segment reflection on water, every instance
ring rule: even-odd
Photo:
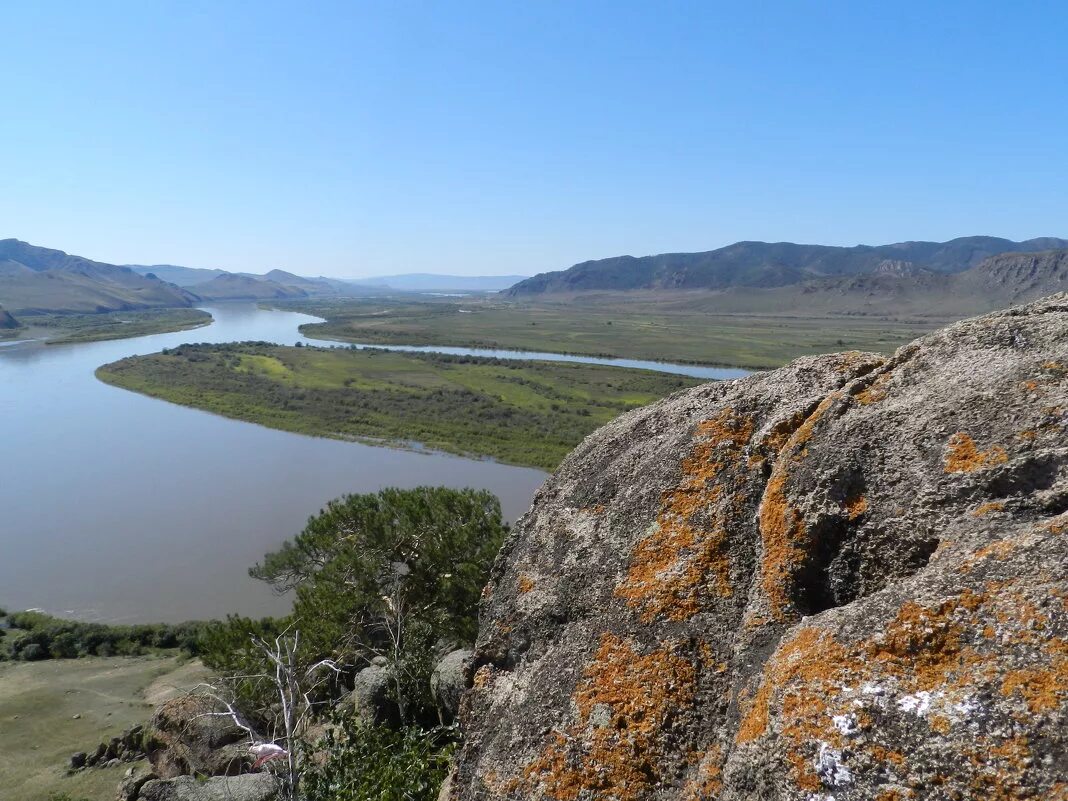
[[[545,475],[539,471],[437,454],[421,454],[296,435],[230,420],[108,386],[93,378],[97,366],[129,355],[151,353],[186,342],[268,341],[289,344],[304,340],[295,327],[314,318],[294,313],[261,310],[250,304],[225,304],[208,308],[217,322],[202,329],[118,341],[48,346],[35,342],[11,343],[0,351],[0,605],[16,608],[39,607],[54,613],[121,621],[174,620],[220,616],[228,612],[255,615],[284,613],[289,603],[247,576],[246,569],[270,549],[300,530],[309,515],[342,493],[427,484],[485,488],[499,495],[509,519],[522,512]]]

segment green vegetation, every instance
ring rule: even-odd
[[[292,614],[285,619],[256,621],[235,617],[208,626],[199,644],[205,664],[220,674],[219,682],[246,718],[267,731],[289,732],[277,702],[279,681],[310,681],[325,659],[333,660],[330,681],[304,685],[294,694],[317,716],[350,687],[357,672],[371,665],[387,674],[385,696],[378,701],[390,710],[381,722],[336,713],[323,741],[308,743],[302,730],[289,743],[303,742],[291,786],[300,785],[305,801],[342,801],[354,798],[431,800],[436,797],[457,732],[439,725],[444,715],[430,693],[430,677],[437,658],[461,644],[471,644],[477,630],[477,603],[506,532],[497,498],[484,491],[421,487],[409,490],[391,489],[337,499],[310,520],[302,532],[249,571],[251,575],[295,596]],[[268,642],[287,645],[274,653]],[[287,654],[283,662],[271,653]]]
[[[0,660],[38,661],[48,659],[71,659],[88,655],[103,656],[138,656],[148,652],[182,649],[186,654],[195,653],[203,623],[112,625],[66,620],[35,611],[26,611],[7,614],[8,631],[0,630],[0,656]]]
[[[590,432],[624,411],[647,404],[674,391],[700,383],[692,379],[653,372],[580,364],[488,359],[369,350],[284,347],[258,343],[218,345],[185,345],[151,356],[127,358],[100,368],[96,376],[108,383],[178,403],[294,432],[348,439],[377,439],[396,444],[416,442],[431,448],[465,455],[488,456],[510,463],[551,469]]]
[[[47,344],[75,343],[126,338],[198,328],[210,324],[213,318],[209,313],[198,309],[180,308],[74,315],[22,315],[24,326],[47,330]]]
[[[342,718],[327,734],[323,742],[316,744],[316,752],[326,752],[323,760],[310,759],[302,778],[303,793],[308,801],[338,801],[342,799],[374,799],[378,801],[434,801],[448,771],[452,745],[441,747],[442,733],[426,732],[414,726],[397,731],[384,726],[363,726],[349,718]]]
[[[111,799],[127,765],[65,773],[70,754],[85,750],[152,716],[152,706],[177,691],[172,688],[193,686],[203,673],[197,664],[172,655],[55,660],[37,663],[5,662],[0,667],[0,797],[28,801],[47,801],[54,796],[78,799]]]
[[[853,349],[887,353],[938,326],[944,320],[838,315],[822,307],[806,315],[804,306],[792,300],[770,307],[777,296],[759,297],[690,292],[675,295],[630,293],[606,294],[573,302],[544,300],[517,304],[496,299],[453,301],[389,301],[374,300],[289,302],[273,306],[325,317],[327,322],[304,324],[300,329],[306,336],[331,340],[389,345],[429,345],[511,349],[732,366],[761,369],[777,367],[799,356]]]
[[[206,665],[230,676],[253,676],[263,673],[262,652],[252,644],[254,638],[271,639],[287,627],[300,628],[301,659],[309,665],[329,657],[356,668],[368,665],[375,656],[384,657],[393,668],[392,696],[402,720],[410,723],[438,719],[428,688],[437,643],[475,641],[478,599],[507,529],[496,497],[484,491],[421,487],[409,490],[387,489],[378,493],[350,495],[331,502],[294,538],[249,571],[251,576],[269,582],[277,592],[294,591],[293,613],[289,619],[255,621],[237,617],[208,625],[197,647]],[[269,696],[261,682],[242,682],[238,693],[248,706],[265,705]]]

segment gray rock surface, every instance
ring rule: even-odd
[[[280,783],[271,773],[257,773],[234,776],[219,776],[201,780],[188,776],[181,776],[173,779],[153,780],[145,783],[141,788],[136,801],[274,801],[279,797]]]
[[[238,774],[253,761],[248,755],[249,735],[228,716],[216,714],[225,709],[217,702],[200,694],[175,698],[165,702],[157,708],[151,726],[144,739],[144,748],[155,773],[165,780],[191,773],[209,776]]]
[[[891,358],[852,353],[801,359],[780,370],[695,388],[623,416],[586,438],[546,484],[505,543],[484,596],[480,633],[460,714],[466,736],[449,796],[458,801],[497,799],[868,801],[1051,798],[1068,796],[1068,295],[1063,293],[1027,306],[958,323],[901,349]]]
[[[443,718],[442,723],[448,723],[453,720],[458,710],[461,697],[466,686],[466,669],[473,656],[472,649],[463,648],[451,651],[438,661],[431,675],[430,684],[431,692],[440,714]]]
[[[156,774],[136,769],[131,767],[127,771],[119,785],[117,793],[117,801],[137,801],[141,790],[145,784],[159,778]]]
[[[396,716],[394,703],[389,700],[390,680],[390,673],[388,668],[378,664],[372,664],[357,673],[354,678],[354,687],[343,703],[343,707],[361,720],[371,723],[377,723],[389,720]]]

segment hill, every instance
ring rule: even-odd
[[[230,273],[224,273],[209,281],[195,287],[197,295],[202,299],[219,301],[230,300],[252,300],[289,299],[306,297],[309,293],[298,287],[284,285],[268,279]]]
[[[14,239],[0,240],[0,303],[14,313],[79,313],[169,307],[188,307],[197,300],[196,296],[179,287],[161,280],[144,276],[126,267],[94,261],[60,251],[36,246]]]
[[[579,263],[564,271],[543,273],[516,284],[507,291],[512,296],[608,290],[652,290],[725,289],[733,287],[768,288],[798,284],[815,278],[880,273],[926,272],[950,274],[970,269],[989,257],[1009,252],[1035,252],[1068,247],[1068,240],[1049,238],[1034,239],[1023,242],[982,236],[961,238],[942,243],[928,242],[906,242],[888,245],[844,247],[785,243],[741,242],[716,250],[699,253],[676,253],[642,257],[623,256]]]
[[[694,297],[691,304],[711,313],[811,314],[948,319],[974,315],[1068,289],[1068,250],[1052,250],[1038,253],[1007,253],[992,257],[963,272],[948,274],[915,268],[905,269],[895,268],[854,276],[818,279],[781,287],[767,288],[738,287]],[[660,293],[666,299],[672,293]]]
[[[206,282],[227,272],[227,271],[219,269],[192,268],[175,265],[160,264],[162,265],[125,265],[141,275],[153,274],[164,281],[169,282],[181,287],[192,287]]]
[[[0,308],[0,330],[13,330],[18,328],[21,326],[18,322],[11,314],[1,307]]]
[[[492,276],[468,276],[442,275],[426,273],[410,273],[375,277],[363,279],[347,279],[348,283],[366,287],[377,287],[409,292],[494,292],[506,290],[520,282],[527,280],[525,276],[514,275]]]

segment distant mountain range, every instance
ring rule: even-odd
[[[16,316],[21,312],[81,312],[88,313],[154,307],[188,307],[198,300],[197,296],[173,284],[154,278],[147,278],[128,268],[94,261],[55,250],[33,246],[15,239],[0,240],[0,303]]]
[[[265,300],[380,295],[401,292],[444,294],[501,291],[514,298],[577,297],[627,291],[661,299],[682,294],[711,313],[758,312],[785,314],[802,307],[811,312],[889,316],[922,315],[951,319],[1021,302],[1068,287],[1068,239],[1044,238],[1018,242],[990,237],[967,237],[943,243],[911,242],[880,246],[839,247],[785,243],[741,242],[715,251],[636,258],[627,256],[580,263],[567,270],[533,276],[448,276],[418,273],[349,280],[300,276],[277,268],[263,275],[167,265],[111,265],[10,239],[0,241],[0,306],[16,317],[38,313],[86,313],[157,307],[183,307],[206,301]]]
[[[641,257],[623,256],[584,262],[562,271],[543,273],[518,283],[507,292],[511,296],[520,296],[612,290],[722,290],[741,287],[770,288],[790,286],[821,278],[866,275],[914,276],[925,273],[952,274],[968,270],[990,257],[1006,253],[1037,252],[1068,248],[1068,239],[1043,238],[1017,242],[993,237],[977,236],[956,239],[946,242],[906,242],[888,245],[844,247],[785,243],[741,242],[712,251],[697,253],[675,253]]]
[[[190,306],[202,301],[265,300],[316,297],[378,295],[393,292],[458,292],[495,291],[512,285],[523,276],[485,277],[441,276],[429,274],[411,274],[365,279],[342,280],[323,277],[311,278],[276,269],[263,275],[169,265],[113,265],[67,254],[62,251],[35,246],[16,239],[0,240],[0,303],[12,313],[91,313],[145,308]]]
[[[353,287],[369,290],[413,292],[495,292],[505,290],[528,277],[520,275],[488,276],[463,276],[420,273],[389,275],[366,278],[337,279],[322,277],[310,278],[277,269],[260,276],[248,273],[231,273],[218,269],[191,268],[172,265],[128,265],[135,271],[143,275],[151,273],[164,280],[186,288],[194,288],[199,295],[205,283],[224,275],[239,275],[302,288],[311,294],[318,294],[325,291],[337,294],[354,294]]]
[[[361,286],[380,287],[409,292],[439,292],[443,293],[462,292],[496,292],[506,290],[528,277],[520,275],[488,276],[462,276],[421,273],[410,273],[362,279],[345,279],[350,283]]]

